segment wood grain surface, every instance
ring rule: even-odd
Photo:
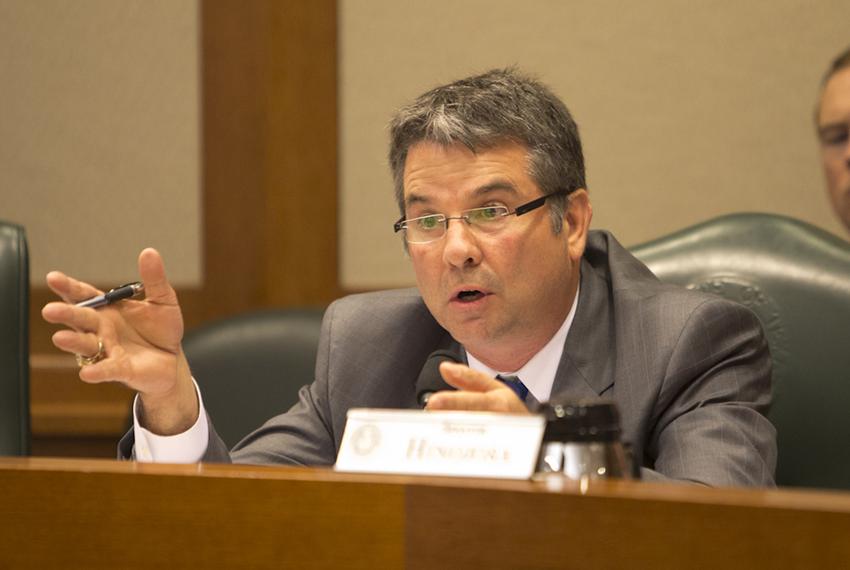
[[[606,481],[583,484],[556,479],[529,481],[347,474],[321,469],[222,465],[155,465],[113,461],[34,458],[0,458],[0,485],[9,491],[0,504],[0,568],[138,568],[142,567],[355,568],[840,568],[850,559],[850,493],[743,489],[714,489],[691,485]]]

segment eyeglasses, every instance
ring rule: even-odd
[[[512,212],[506,206],[496,205],[470,209],[462,211],[459,216],[446,216],[442,214],[432,214],[410,219],[400,218],[394,225],[394,233],[402,232],[408,244],[427,244],[438,240],[446,235],[449,220],[463,220],[472,228],[484,234],[494,234],[501,230],[506,224],[509,216],[520,216],[543,206],[548,198],[569,194],[566,189],[561,189],[555,192],[538,198],[516,207]]]

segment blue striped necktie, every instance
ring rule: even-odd
[[[529,391],[528,389],[517,376],[509,376],[497,375],[496,378],[512,389],[517,395],[521,401],[525,402],[527,396]]]

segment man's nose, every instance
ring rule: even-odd
[[[456,267],[461,268],[466,266],[475,265],[480,262],[481,252],[475,235],[470,225],[463,219],[453,218],[447,221],[446,235],[444,237],[444,246],[443,257],[445,262],[450,265]]]

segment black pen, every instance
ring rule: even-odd
[[[82,307],[95,308],[115,303],[121,300],[138,296],[144,291],[144,285],[140,282],[134,282],[114,288],[103,294],[87,299],[76,304],[77,307]]]

